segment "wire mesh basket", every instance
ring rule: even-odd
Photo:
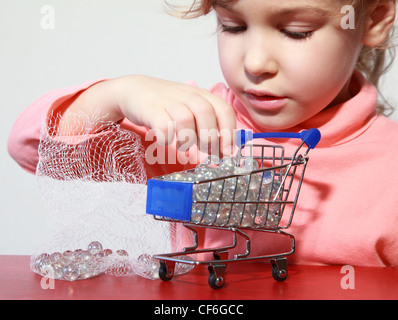
[[[254,133],[242,130],[238,131],[237,142],[239,149],[235,157],[225,158],[220,162],[210,160],[205,164],[200,164],[194,169],[153,178],[148,180],[147,203],[147,213],[153,215],[158,220],[180,223],[195,233],[195,245],[178,252],[157,255],[153,256],[160,261],[159,277],[164,281],[171,280],[174,274],[174,267],[177,262],[195,265],[208,264],[209,273],[209,285],[216,290],[224,286],[224,274],[227,262],[261,259],[270,259],[272,266],[272,274],[275,280],[284,281],[287,277],[287,255],[293,254],[295,249],[295,237],[284,230],[289,228],[292,222],[308,160],[308,152],[316,146],[322,137],[317,129],[310,129],[299,133]],[[251,240],[246,230],[253,230],[279,234],[290,238],[291,246],[290,251],[270,255],[250,256]],[[232,244],[224,247],[199,249],[198,228],[208,228],[232,231]],[[302,140],[293,155],[286,155],[285,148],[281,145],[268,145],[251,143],[255,138],[297,138]],[[237,246],[237,234],[246,239],[246,251],[229,259],[229,250]],[[196,260],[189,257],[199,253],[213,253],[213,259]]]

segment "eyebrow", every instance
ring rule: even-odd
[[[319,15],[324,17],[328,17],[332,15],[331,14],[330,11],[318,7],[312,6],[300,6],[296,7],[292,7],[280,9],[276,9],[275,13],[282,16],[286,16],[297,13],[303,12],[307,12]]]
[[[279,9],[275,9],[272,13],[282,16],[287,16],[298,13],[302,12],[306,12],[318,15],[324,17],[330,17],[331,15],[330,11],[314,6],[298,6],[294,7],[290,7]],[[233,13],[234,11],[233,6],[234,2],[230,2],[226,3],[220,1],[219,3],[215,3],[214,7],[219,7],[224,8],[224,9]]]

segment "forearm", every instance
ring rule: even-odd
[[[123,119],[124,117],[119,108],[119,85],[117,79],[113,80],[107,80],[96,84],[81,93],[62,113],[57,128],[57,136],[73,135],[77,135],[84,132],[87,133],[87,131],[96,132],[101,129],[101,126],[105,123],[116,123]],[[88,119],[95,119],[99,121],[88,121],[92,127],[87,128]]]
[[[96,80],[70,87],[52,91],[36,100],[24,110],[15,122],[8,138],[8,151],[12,158],[22,167],[30,172],[34,174],[39,157],[38,152],[38,148],[42,132],[48,132],[55,121],[55,115],[70,106],[72,101],[83,92],[95,84],[102,80]]]

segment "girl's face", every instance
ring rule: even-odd
[[[342,10],[342,1],[327,0],[237,0],[225,7],[215,6],[219,26],[218,37],[219,52],[222,71],[228,84],[244,105],[255,124],[263,130],[288,129],[310,118],[325,108],[345,101],[351,97],[348,85],[362,47],[363,26],[355,22],[355,29],[342,28],[342,21],[346,24],[348,11]],[[359,17],[352,15],[351,20]]]

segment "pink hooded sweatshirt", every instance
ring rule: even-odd
[[[296,237],[296,252],[289,258],[289,262],[299,264],[340,264],[358,266],[398,266],[398,171],[394,167],[398,162],[398,123],[376,113],[377,91],[359,72],[354,72],[350,88],[354,98],[341,104],[325,110],[288,131],[298,132],[304,129],[318,128],[322,135],[321,142],[311,153],[292,226],[287,230]],[[40,98],[27,108],[17,120],[10,135],[8,147],[10,155],[27,171],[35,173],[38,160],[38,149],[41,126],[45,118],[66,108],[77,95],[98,81],[52,92]],[[252,239],[252,255],[266,254],[285,250],[290,244],[276,235],[260,232],[248,231]],[[226,100],[235,109],[237,116],[236,128],[258,131],[242,104],[224,84],[216,84],[210,91]],[[148,178],[189,168],[178,164],[150,165],[146,162],[145,167]],[[224,235],[225,231],[205,229],[205,246],[211,247],[230,243],[230,238]],[[121,127],[139,133],[146,149],[151,142],[144,141],[147,129],[133,125],[127,120],[123,120]],[[283,145],[289,153],[297,147],[297,140],[284,140]],[[238,249],[243,250],[244,241],[239,241]],[[94,139],[106,131],[85,138]],[[265,141],[272,144],[277,141]]]

